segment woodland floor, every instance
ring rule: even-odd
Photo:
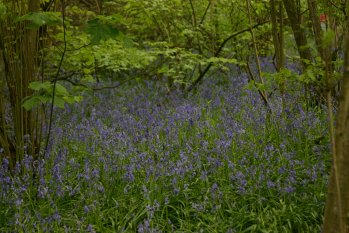
[[[268,114],[258,94],[246,88],[246,77],[233,77],[227,80],[208,79],[194,92],[184,97],[180,91],[174,91],[167,95],[165,86],[151,81],[128,84],[118,89],[101,91],[86,96],[83,102],[62,109],[56,109],[49,155],[43,160],[34,162],[29,154],[17,168],[17,176],[9,173],[6,160],[2,161],[0,172],[0,232],[320,232],[322,221],[330,159],[327,132],[326,112],[319,107],[306,109],[300,95],[286,95],[286,109],[282,111],[280,94],[276,93],[269,99],[272,112]]]

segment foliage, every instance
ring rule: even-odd
[[[115,19],[115,17],[105,17],[99,16],[99,17],[92,19],[87,22],[86,31],[88,33],[92,36],[91,41],[93,43],[98,43],[99,41],[117,37],[122,35],[120,31],[108,24],[112,23]]]
[[[285,64],[276,64],[273,57],[277,50],[273,38],[269,1],[200,0],[16,1],[0,0],[0,65],[5,67],[4,78],[0,76],[0,159],[4,158],[0,168],[0,231],[75,232],[277,232],[315,232],[320,230],[330,161],[329,156],[326,115],[320,104],[312,108],[303,100],[315,93],[316,100],[321,98],[340,85],[339,78],[343,63],[341,51],[344,32],[348,29],[345,21],[349,8],[335,0],[330,3],[319,0],[311,16],[310,1],[297,1],[295,23],[286,5],[295,1],[279,1],[278,36],[285,38],[279,45],[286,58]],[[43,136],[41,129],[47,129],[44,108],[54,99],[54,137],[50,140],[42,156],[38,157]],[[329,18],[318,32],[317,13],[325,13]],[[38,3],[34,12],[28,12],[30,3]],[[53,5],[40,10],[39,2]],[[194,93],[188,93],[195,85],[200,83]],[[105,88],[112,91],[100,94]],[[112,90],[122,84],[123,88]]]
[[[31,83],[30,82],[29,88],[35,91],[33,95],[25,99],[24,100],[23,106],[27,111],[33,108],[33,107],[43,105],[41,104],[51,103],[54,84],[48,81],[42,82],[36,81]],[[57,83],[55,87],[55,94],[54,105],[61,108],[64,108],[65,103],[69,103],[70,104],[81,101],[82,97],[80,96],[73,96],[69,93],[65,87],[58,83]]]
[[[320,230],[326,187],[327,174],[330,162],[328,158],[328,138],[323,136],[326,129],[326,117],[321,110],[304,111],[295,96],[290,96],[287,102],[288,108],[284,115],[280,113],[281,105],[277,97],[271,99],[274,115],[268,126],[265,109],[256,92],[244,91],[244,78],[232,77],[224,88],[212,80],[202,85],[197,93],[187,98],[172,94],[167,96],[165,87],[158,82],[147,81],[146,85],[136,84],[111,92],[106,92],[86,97],[82,103],[76,104],[58,112],[55,121],[54,137],[50,143],[50,154],[43,160],[35,161],[28,155],[14,172],[25,171],[24,175],[8,173],[4,159],[0,173],[0,206],[0,231],[27,229],[28,231],[107,232],[123,231],[132,232],[201,232],[257,232],[314,232]]]
[[[60,80],[72,82],[76,85],[89,85],[95,83],[97,79],[104,79],[98,72],[111,70],[114,75],[124,71],[144,68],[155,58],[141,48],[126,35],[117,29],[117,23],[123,20],[116,15],[108,16],[96,16],[90,12],[82,10],[76,7],[68,8],[68,16],[73,18],[66,18],[67,22],[64,33],[63,28],[59,28],[58,32],[53,37],[58,46],[49,48],[46,50],[48,61],[46,65],[46,72],[52,79],[56,72],[52,67],[57,67],[60,60],[64,45],[67,44],[67,51],[62,66],[64,73],[60,74]],[[74,19],[77,15],[86,15],[85,22],[74,23]]]
[[[3,16],[4,15],[5,15],[7,10],[6,5],[3,4],[1,0],[0,3],[0,20]]]
[[[31,12],[27,14],[19,17],[14,21],[16,22],[25,21],[29,21],[30,23],[26,25],[26,28],[31,29],[38,29],[44,25],[51,26],[59,24],[62,20],[59,14],[59,12]]]
[[[160,61],[155,68],[159,71],[153,73],[160,73],[173,78],[175,82],[190,84],[196,77],[200,75],[205,66],[213,62],[212,71],[219,70],[226,67],[232,63],[237,63],[234,59],[240,59],[239,55],[243,53],[248,54],[249,48],[248,44],[249,40],[248,34],[241,35],[240,39],[227,42],[228,48],[223,48],[222,52],[216,56],[215,54],[225,39],[235,32],[248,27],[246,18],[239,9],[245,7],[241,2],[221,1],[170,1],[166,0],[160,1],[135,1],[109,1],[110,12],[115,12],[124,17],[123,23],[121,25],[127,29],[128,35],[148,49],[157,51],[160,56],[156,61]],[[255,18],[262,22],[262,14],[265,19],[265,10],[262,3],[257,3]],[[268,29],[264,29],[261,35],[268,33]],[[167,62],[171,64],[162,64]],[[174,50],[177,51],[175,56]]]

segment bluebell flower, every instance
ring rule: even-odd
[[[4,159],[3,157],[2,163],[2,167],[3,171],[6,171],[9,167],[9,160],[5,157]]]
[[[267,188],[270,189],[274,188],[276,186],[275,183],[269,180],[267,182]]]
[[[93,228],[93,225],[92,224],[88,224],[87,228],[86,229],[87,232],[91,233],[95,233],[96,232]]]
[[[90,211],[90,207],[87,205],[86,204],[83,208],[85,213],[88,214]]]
[[[284,188],[284,192],[289,193],[293,193],[295,190],[295,188],[291,186],[287,186]]]

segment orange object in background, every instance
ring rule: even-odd
[[[326,22],[327,20],[327,15],[323,13],[321,14],[320,15],[320,22]]]

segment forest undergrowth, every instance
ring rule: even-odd
[[[50,151],[43,160],[36,161],[28,154],[12,173],[8,169],[9,163],[5,158],[0,165],[0,232],[304,232],[320,232],[324,210],[330,161],[326,111],[319,107],[305,109],[300,96],[292,95],[285,96],[286,108],[282,111],[281,96],[276,94],[269,99],[272,113],[268,113],[257,92],[246,89],[246,77],[230,77],[223,86],[220,79],[210,79],[200,86],[197,91],[186,97],[176,90],[167,95],[165,87],[157,82],[146,81],[142,83],[126,85],[118,89],[100,91],[86,97],[83,102],[61,109],[55,109],[52,136],[49,146]]]

